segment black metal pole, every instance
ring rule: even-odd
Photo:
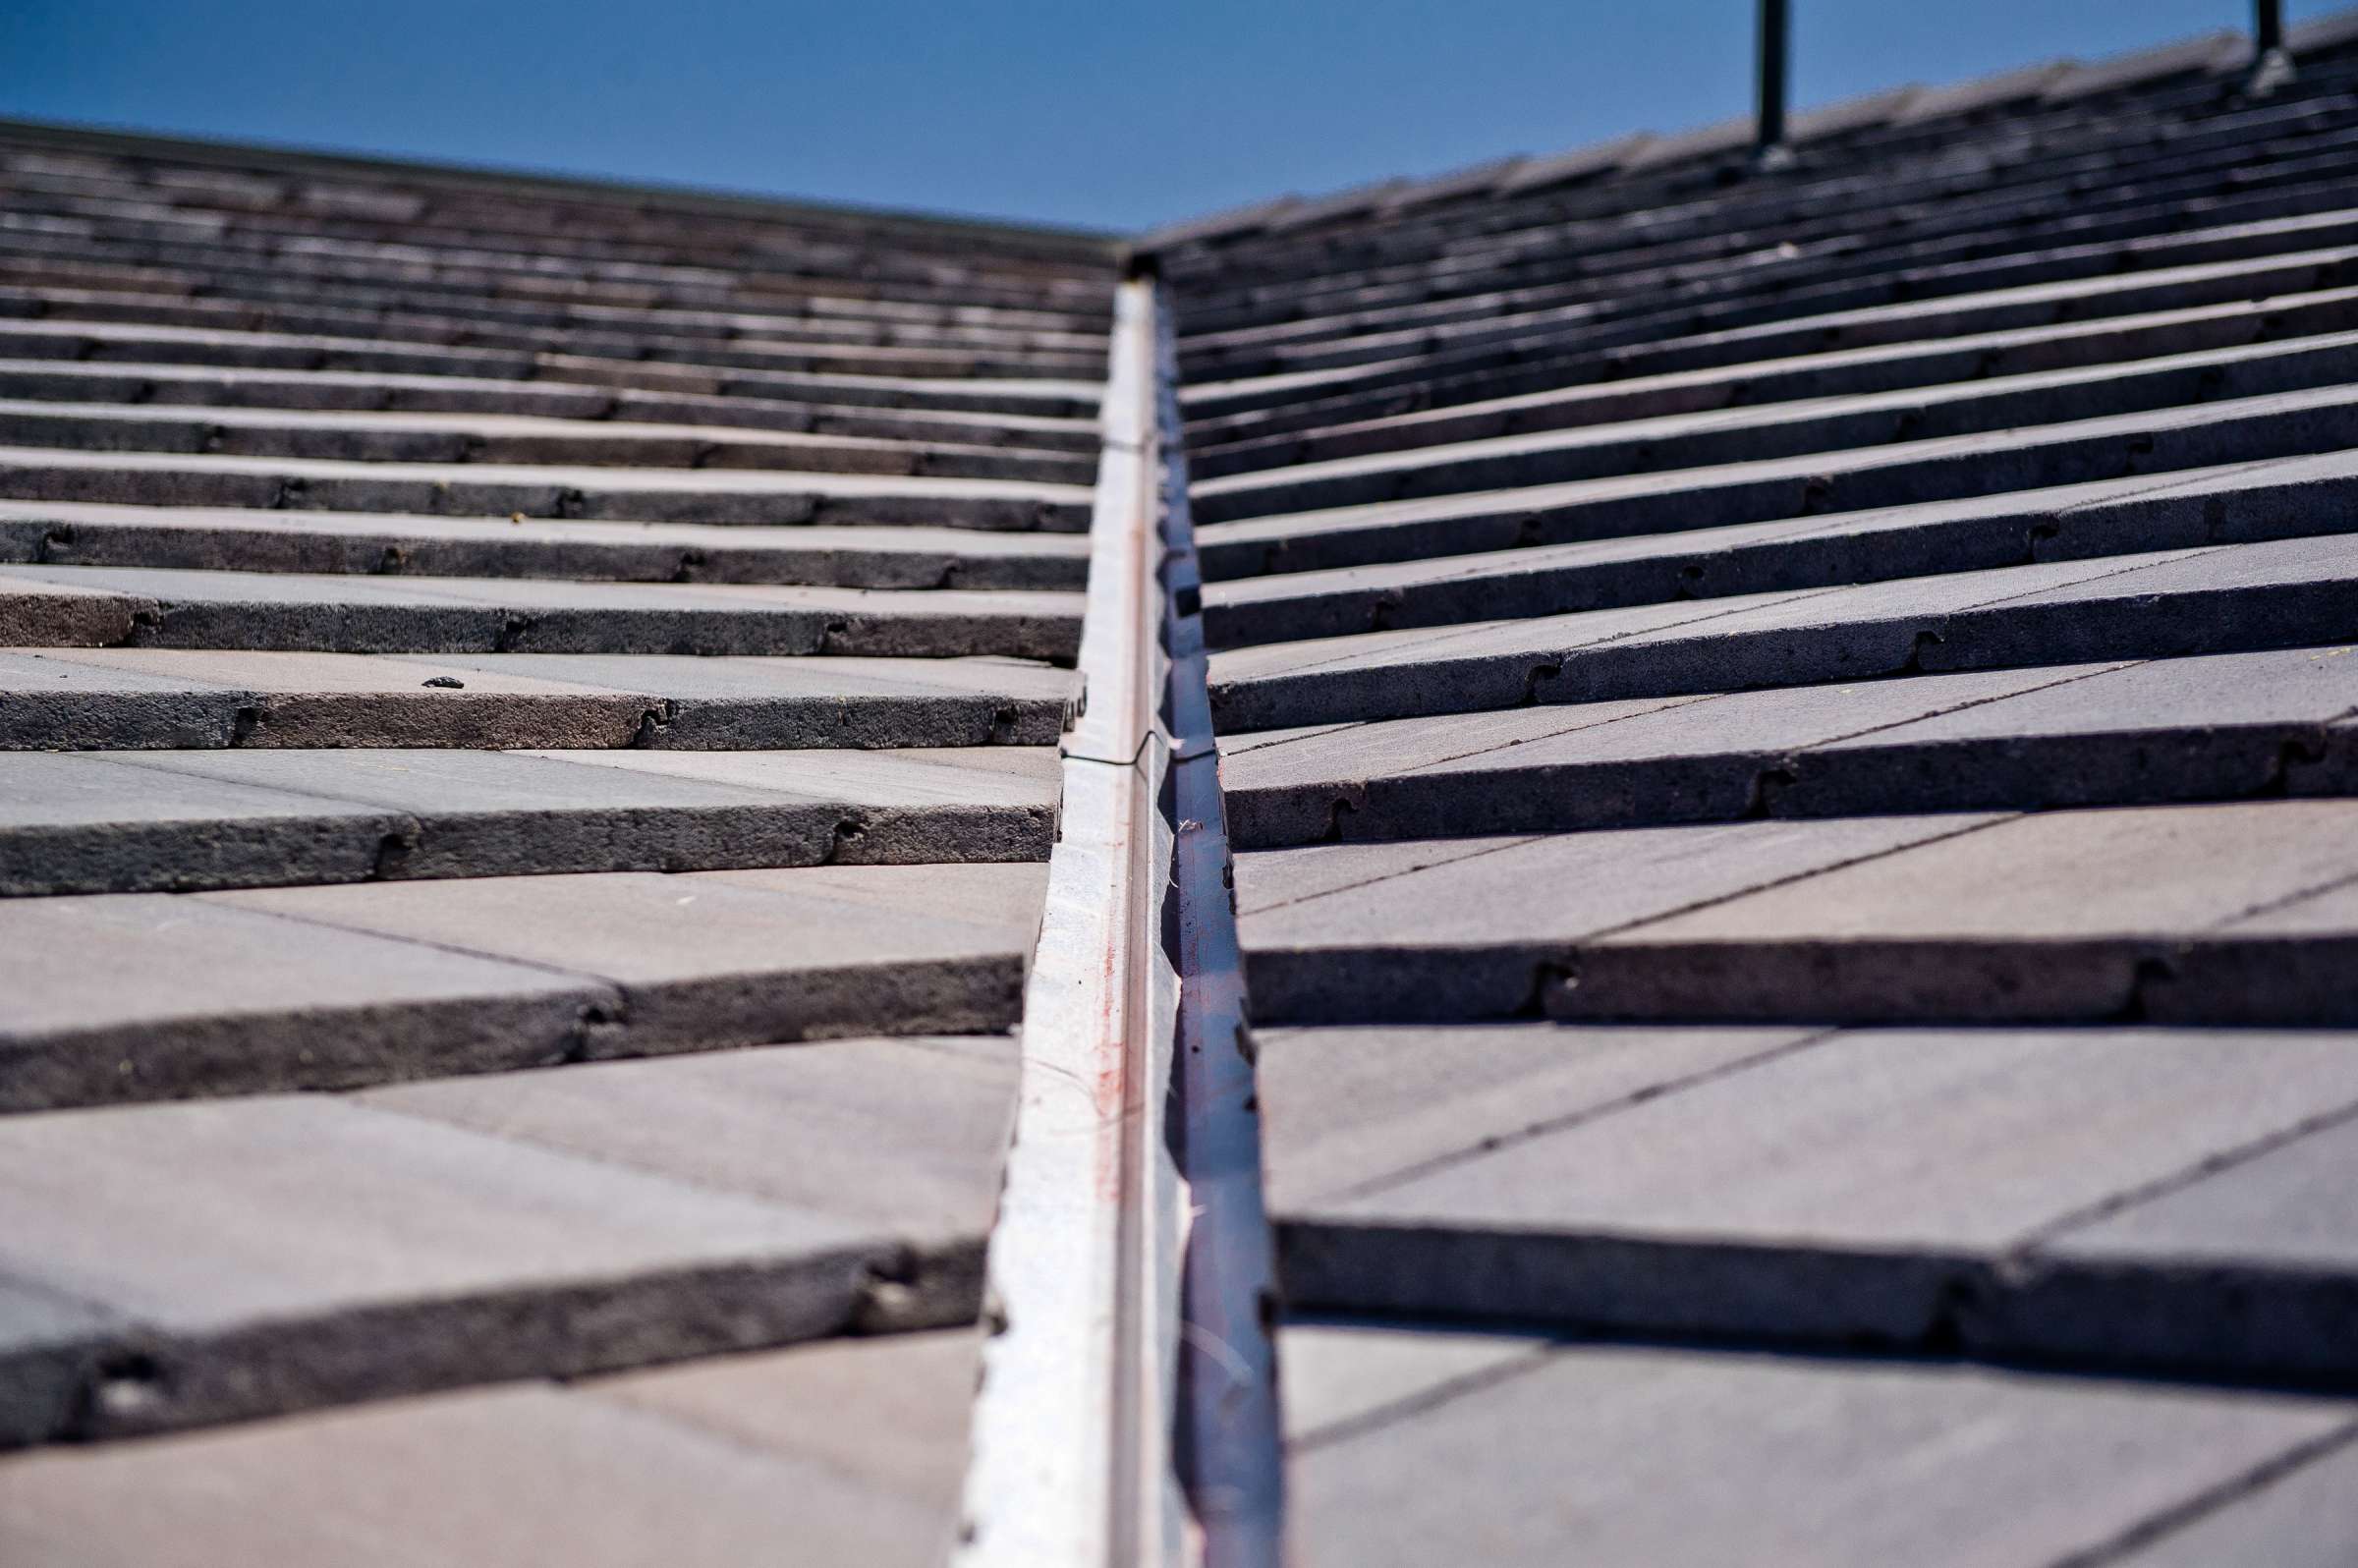
[[[1785,114],[1788,74],[1789,0],[1759,0],[1758,10],[1755,158],[1768,165],[1785,159]]]
[[[2265,96],[2291,80],[2294,73],[2291,59],[2283,44],[2282,0],[2254,0],[2254,53],[2252,69],[2246,87],[2247,94],[2256,97]]]

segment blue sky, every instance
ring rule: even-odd
[[[1547,151],[1642,128],[1676,130],[1747,109],[1752,0],[1192,0],[1150,7],[1116,0],[857,0],[811,6],[786,0],[0,0],[0,114],[1103,227],[1137,228],[1288,191],[1317,192],[1396,173],[1429,173],[1513,151]],[[1943,82],[2061,54],[2097,55],[2249,22],[2241,0],[1794,0],[1797,107],[1913,81]],[[2336,9],[2335,0],[2289,0],[2294,20]]]

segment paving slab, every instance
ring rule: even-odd
[[[359,1103],[729,1192],[827,1213],[933,1244],[959,1243],[977,1257],[992,1216],[1013,1107],[1016,1051],[1006,1036],[847,1039],[650,1061],[605,1063],[440,1080],[365,1092]]]
[[[809,526],[791,529],[685,524],[454,518],[302,511],[22,501],[0,503],[0,559],[22,563],[227,571],[838,586],[869,588],[1078,589],[1086,577],[1086,539],[1068,534],[1001,533],[912,526],[887,530]]]
[[[248,1092],[279,1087],[325,1087],[551,1062],[573,1055],[619,1000],[612,986],[586,977],[151,893],[0,901],[0,1110],[21,1111],[97,1102]]]
[[[721,1568],[778,1552],[784,1542],[813,1560],[915,1567],[938,1561],[955,1522],[931,1507],[866,1484],[825,1463],[744,1442],[733,1434],[616,1398],[538,1384],[423,1398],[212,1432],[85,1450],[54,1450],[0,1461],[0,1544],[14,1560],[123,1568],[208,1568],[222,1560],[311,1563],[319,1568],[405,1568],[424,1562],[493,1561],[516,1568],[632,1568],[655,1560],[685,1568]]]
[[[1550,1342],[1522,1332],[1426,1328],[1404,1332],[1405,1325],[1288,1318],[1277,1337],[1286,1443],[1299,1455],[1356,1429],[1405,1418],[1422,1405],[1438,1404],[1480,1382],[1529,1370],[1520,1364],[1548,1353]]]
[[[1325,1047],[1323,1095],[1295,1070],[1263,1078],[1270,1181],[1288,1297],[1300,1310],[1557,1321],[1644,1334],[1868,1344],[2241,1374],[2348,1377],[2357,1372],[2341,1326],[2358,1292],[2358,1233],[2324,1213],[2358,1148],[2358,1053],[2348,1033],[2165,1030],[1846,1032],[1705,1064],[1664,1060],[1654,1083],[1601,1081],[1589,1100],[1568,1096],[1591,1037],[1521,1025],[1534,1102],[1443,1087],[1418,1120],[1389,1109],[1384,1068],[1415,1040],[1446,1055],[1448,1033],[1404,1031],[1393,1052],[1358,1061]]]
[[[1737,462],[1675,472],[1638,473],[1445,497],[1373,503],[1205,525],[1200,540],[1207,576],[1221,580],[1269,572],[1333,568],[1919,504],[2330,452],[2351,444],[2343,422],[2358,415],[2347,390],[2323,388],[2045,425],[2017,432],[1891,442],[1850,452]]]
[[[80,402],[193,405],[277,409],[333,409],[458,413],[527,413],[575,420],[630,419],[736,429],[797,432],[1095,454],[1099,439],[1092,421],[1078,418],[1049,418],[1014,413],[982,415],[937,410],[865,408],[852,404],[727,396],[681,390],[623,388],[463,375],[281,368],[247,369],[113,359],[84,362],[0,358],[0,383],[13,397]]]
[[[660,754],[672,767],[590,766],[606,754],[389,750],[245,750],[0,755],[0,894],[163,891],[452,876],[1046,858],[1055,820],[1054,756],[1044,748],[1023,773],[858,753]],[[964,752],[923,754],[953,760]]]
[[[1564,1345],[1531,1357],[1520,1373],[1485,1381],[1419,1413],[1294,1453],[1288,1468],[1296,1548],[1305,1564],[1420,1564],[1452,1559],[1534,1565],[1585,1560],[1703,1567],[1738,1560],[1855,1564],[2038,1565],[2101,1552],[2139,1527],[2338,1436],[2353,1424],[2347,1403],[1940,1367]],[[2339,1542],[2358,1545],[2358,1526],[2333,1521]]]
[[[1013,658],[871,659],[848,656],[754,658],[588,654],[459,654],[417,660],[463,675],[467,670],[644,691],[660,700],[652,715],[641,721],[628,745],[647,749],[730,751],[756,749],[1044,746],[1058,742],[1083,687],[1074,671]],[[581,742],[515,742],[513,746],[567,747]]]
[[[1311,733],[1261,732],[1272,745],[1222,747],[1231,841],[1245,849],[1337,840],[1539,831],[1772,815],[1817,816],[1944,809],[2045,808],[2350,792],[2355,774],[2344,724],[2358,707],[2358,662],[2341,646],[1923,676],[1680,699],[1579,703],[1376,722]]]
[[[215,894],[65,897],[0,902],[0,962],[9,966],[0,1103],[9,1109],[372,1084],[555,1062],[872,1033],[1000,1030],[1014,1023],[1042,892],[1039,867],[1011,865],[489,878],[268,889]],[[53,962],[59,950],[83,955],[71,969]]]
[[[276,881],[350,880],[370,875],[380,844],[406,827],[403,815],[352,800],[325,799],[271,787],[165,773],[89,755],[0,753],[0,896],[65,892],[154,891]]]
[[[1070,661],[1078,648],[1080,594],[948,589],[923,592],[783,586],[569,583],[462,578],[388,580],[325,575],[31,565],[0,568],[0,634],[26,645],[106,645],[352,652],[573,652],[771,656],[827,653],[912,657],[998,655]],[[75,608],[98,594],[117,595],[129,620],[122,630],[96,622],[82,636],[39,606],[62,588]],[[21,601],[33,605],[21,630],[4,606]]]
[[[2348,248],[2330,243],[2313,250],[2296,237],[2290,244],[2225,259],[2108,272],[1843,308],[1813,304],[1733,326],[1655,311],[1656,333],[1616,331],[1620,342],[1500,363],[1434,364],[1431,356],[1277,378],[1281,386],[1195,384],[1190,429],[1223,441],[1245,432],[1318,430],[1335,419],[1399,408],[1401,379],[1435,392],[1435,405],[1495,397],[1503,387],[1569,388],[1621,375],[1636,380],[1683,372],[1721,372],[1796,356],[1937,344],[1943,340],[2021,329],[2043,332],[2224,302],[2238,306],[2340,284]],[[1446,302],[1478,317],[1497,313],[1462,297]],[[1540,255],[1565,255],[1560,241]],[[2325,240],[2341,225],[2328,219]],[[1191,299],[1191,320],[1205,308]],[[1300,299],[1298,279],[1287,303]],[[1887,185],[1877,199],[1890,200]]]
[[[1297,1213],[1432,1162],[1462,1158],[1504,1141],[1526,1139],[1726,1074],[1823,1037],[1825,1032],[1803,1028],[1704,1028],[1509,1024],[1469,1026],[1338,1026],[1258,1030],[1257,1085],[1263,1107],[1266,1198],[1274,1212]]]
[[[1094,417],[1101,388],[1084,380],[1047,377],[951,377],[783,370],[772,367],[691,364],[546,350],[533,352],[324,332],[247,330],[171,323],[152,305],[137,320],[105,320],[60,312],[47,319],[0,319],[0,341],[11,355],[75,363],[327,370],[442,378],[523,377],[534,384],[810,400],[860,407],[1080,420]]]
[[[745,659],[654,655],[464,654],[422,657],[186,649],[75,648],[0,653],[0,746],[14,750],[404,747],[731,749],[1046,746],[1058,740],[1080,684],[1070,671],[1009,659],[895,660],[846,657]]]
[[[578,1386],[596,1397],[649,1411],[850,1476],[873,1490],[925,1508],[946,1537],[955,1524],[967,1461],[970,1409],[981,1370],[981,1330],[958,1328],[816,1342],[766,1352],[590,1379]]]
[[[1949,384],[1774,402],[1761,406],[1644,417],[1571,429],[1536,431],[1329,459],[1200,481],[1191,487],[1191,507],[1207,526],[1237,519],[1616,476],[1652,468],[1675,470],[1881,446],[1892,441],[2031,428],[2122,415],[2132,410],[2167,410],[2214,395],[2231,399],[2319,387],[2345,380],[2358,355],[2358,336],[2330,331],[2310,337],[2012,375],[1990,374]],[[7,433],[7,405],[0,402],[0,436]]]
[[[148,1431],[519,1375],[572,1375],[714,1351],[758,1348],[840,1331],[856,1317],[870,1269],[892,1270],[894,1243],[868,1226],[772,1202],[761,1202],[322,1096],[268,1097],[49,1114],[0,1122],[0,1206],[8,1215],[5,1268],[62,1295],[100,1306],[120,1321],[86,1347],[84,1395],[55,1438]]]
[[[504,515],[697,523],[927,525],[1012,531],[1086,532],[1090,503],[1086,486],[1033,481],[763,473],[759,471],[626,469],[495,463],[448,464],[115,452],[85,453],[28,446],[0,446],[0,494],[12,498],[147,504],[309,507],[333,511],[411,512],[455,516]]]
[[[487,955],[598,980],[620,992],[621,1004],[584,1053],[623,1055],[876,1033],[910,1034],[999,1030],[1015,1022],[1023,974],[1037,930],[1046,873],[1038,865],[946,865],[543,877],[503,877],[222,892],[192,896],[240,910]]]
[[[1315,732],[1262,747],[1224,746],[1221,766],[1233,843],[1242,848],[1271,848],[1313,843],[1734,819],[1757,814],[1830,814],[1828,808],[1794,812],[1810,747],[1939,713],[2120,667],[2103,664],[1931,676],[1695,697],[1575,703],[1374,722]],[[1883,785],[1884,811],[1908,811],[1917,801],[1911,788]],[[1862,779],[1841,802],[1854,813],[1876,798]],[[1999,795],[1985,804],[2018,804]]]
[[[2123,362],[2248,341],[2257,328],[2248,296],[2230,302],[2028,328],[1976,332],[1625,377],[1600,387],[1554,366],[1541,390],[1461,401],[1381,417],[1352,419],[1348,399],[1332,399],[1319,423],[1256,438],[1191,444],[1190,470],[1206,478],[1362,456],[1729,408],[1967,382],[1980,377]],[[2329,332],[2346,327],[2344,313],[2357,296],[2338,288],[2273,298],[2271,308]],[[2274,257],[2248,279],[2263,289],[2283,264]],[[1287,410],[1289,424],[1299,422],[1303,411]]]
[[[2309,537],[1940,575],[1881,584],[1318,640],[1217,653],[1209,666],[1212,714],[1224,732],[1511,707],[1540,702],[1604,700],[1952,671],[2329,645],[2358,641],[2357,597],[2346,581],[2358,566],[2358,540]]]
[[[30,1283],[0,1279],[0,1450],[38,1442],[67,1426],[88,1382],[88,1347],[121,1325],[117,1318],[98,1305]]]
[[[1207,638],[1219,647],[1405,628],[1918,577],[1933,574],[2343,532],[2358,494],[2358,465],[2346,453],[2328,454],[1985,495],[1956,500],[1520,548],[1382,564],[1271,574],[1209,585],[1205,592]]]
[[[1567,965],[1595,948],[1606,932],[1856,861],[1871,861],[1903,848],[1990,828],[1996,816],[1954,814],[1803,822],[1769,821],[1554,835],[1330,846],[1239,855],[1234,872],[1241,937],[1257,1020],[1263,1023],[1438,1021],[1511,1017],[1561,1004]]]
[[[1088,483],[1095,461],[1079,456],[938,441],[921,446],[871,438],[615,419],[590,420],[513,412],[263,409],[149,403],[56,402],[0,395],[0,443],[83,450],[336,459],[355,462],[556,464],[963,477]]]
[[[1563,1016],[1808,1017],[1860,1021],[2152,1019],[2201,1023],[2324,1025],[2358,1022],[2358,994],[2349,963],[2358,899],[2336,899],[2306,919],[2293,911],[2358,877],[2358,803],[2342,800],[2271,800],[2247,803],[2030,813],[1961,837],[1616,931],[1586,948],[1544,1003]],[[2288,920],[2284,926],[2243,924],[2253,917]]]
[[[2353,1546],[2349,1498],[2358,1482],[2358,1451],[2346,1437],[2300,1456],[2211,1506],[2169,1523],[2120,1555],[2121,1568],[2191,1568],[2228,1562],[2267,1562],[2274,1568],[2331,1568],[2348,1557]]]

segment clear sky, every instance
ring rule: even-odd
[[[1552,150],[1639,129],[1675,130],[1747,111],[1753,0],[0,0],[0,114],[1130,230],[1290,191],[1313,193],[1394,174],[1427,174],[1509,152]],[[1944,82],[2062,54],[2092,56],[2249,23],[2244,0],[1793,0],[1796,107],[1915,81]],[[2336,10],[2340,0],[2288,0],[2293,20]]]

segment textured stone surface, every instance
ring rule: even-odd
[[[1871,774],[1831,801],[1806,759],[1814,748],[1855,735],[1877,736],[1929,714],[1997,702],[2010,695],[2091,676],[2108,665],[1930,676],[1701,697],[1568,704],[1357,724],[1222,756],[1221,772],[1231,809],[1232,835],[1247,849],[1312,843],[1323,837],[1379,839],[1731,819],[1757,813],[1832,814],[1832,808],[1908,810],[1922,784],[1912,769],[1901,783]]]
[[[999,479],[954,479],[706,470],[623,469],[496,463],[450,463],[65,451],[20,445],[0,447],[0,495],[110,503],[272,506],[289,497],[323,510],[477,516],[520,512],[528,516],[609,518],[646,521],[954,526],[1082,532],[1088,522],[1089,491],[1078,485]]]
[[[46,653],[0,652],[0,748],[31,749],[255,747],[754,748],[1047,745],[1056,741],[1079,685],[1073,672],[1002,660],[760,659],[505,653],[410,658],[325,653],[76,648]]]
[[[1806,1029],[1692,1029],[1596,1026],[1489,1025],[1483,1026],[1285,1028],[1262,1031],[1258,1082],[1263,1110],[1268,1203],[1279,1213],[1297,1212],[1432,1162],[1461,1160],[1491,1145],[1623,1109],[1639,1100],[1732,1070],[1819,1036]]]
[[[2145,413],[2093,418],[2011,432],[1894,442],[1661,473],[1623,472],[1598,477],[1436,497],[1375,502],[1207,524],[1202,535],[1207,573],[1215,579],[1271,571],[1322,569],[1631,534],[1726,526],[1809,515],[1952,501],[2000,489],[2035,489],[2249,461],[2316,455],[2348,445],[2348,422],[2358,412],[2345,388],[2324,387]]]
[[[1080,598],[1070,593],[941,590],[924,592],[770,586],[582,583],[451,577],[386,580],[346,576],[35,565],[0,567],[0,604],[24,595],[32,612],[0,621],[0,633],[16,645],[118,645],[345,652],[568,652],[774,656],[825,653],[928,658],[986,654],[1070,661],[1079,642]],[[70,612],[92,606],[90,627],[58,626],[43,604],[60,593]],[[102,615],[114,594],[125,624],[119,629]]]
[[[1042,891],[1039,866],[986,865],[762,871],[489,878],[273,889],[191,896],[120,895],[1,902],[0,985],[0,1103],[12,1108],[365,1084],[569,1060],[868,1033],[1003,1029],[1014,1023]],[[80,955],[70,968],[53,962],[63,949]]]
[[[0,912],[0,1105],[13,1111],[96,1101],[230,1093],[283,1086],[339,1084],[554,1061],[579,1048],[596,1016],[612,1009],[612,989],[588,977],[155,894],[5,901]]]
[[[2115,417],[2132,410],[2171,410],[2213,391],[2246,398],[2333,385],[2348,378],[2358,338],[2327,332],[2286,344],[2238,346],[2066,369],[1982,377],[1941,386],[1804,399],[1761,408],[1643,417],[1584,428],[1531,432],[1292,465],[1279,470],[1205,480],[1193,487],[1192,506],[1205,523],[1621,476],[1648,466],[1685,470],[1863,446],[1912,436],[1933,442],[1971,432],[2002,432],[2020,441],[2023,429]],[[0,433],[6,433],[6,407],[0,404]]]
[[[965,762],[967,752],[886,753],[628,754],[670,766],[585,766],[607,754],[506,754],[458,751],[236,750],[68,755],[0,752],[0,893],[146,891],[409,878],[858,863],[1045,859],[1054,822],[1053,756],[1043,749],[1018,772]]]
[[[1003,1028],[1011,1024],[1044,888],[1044,868],[1023,864],[692,872],[669,876],[633,873],[566,878],[502,877],[347,887],[289,888],[198,895],[241,910],[485,954],[601,980],[619,989],[624,1005],[617,1033],[626,1052],[856,1034],[886,1025],[909,1033]]]
[[[757,1347],[839,1331],[855,1317],[869,1267],[890,1267],[891,1244],[874,1228],[331,1099],[267,1097],[13,1118],[0,1125],[0,1193],[6,1271],[120,1318],[92,1347],[93,1380],[56,1436],[150,1430],[505,1376],[587,1372],[702,1352]]]
[[[2330,1568],[2346,1560],[2358,1546],[2349,1504],[2353,1486],[2358,1486],[2358,1452],[2351,1447],[2352,1433],[2341,1440],[2181,1521],[2175,1521],[2150,1543],[2131,1548],[2118,1560],[2127,1568],[2201,1568],[2228,1562],[2267,1562],[2274,1568]]]
[[[1936,1366],[1855,1364],[1648,1350],[1565,1347],[1515,1363],[1517,1370],[1409,1415],[1295,1453],[1290,1466],[1296,1546],[1305,1564],[1640,1562],[1699,1566],[1740,1560],[1855,1564],[2040,1564],[2105,1547],[2133,1529],[2348,1428],[2353,1411],[2341,1402],[2131,1385]],[[2343,1548],[2358,1544],[2358,1524],[2343,1517],[2330,1523]]]
[[[1438,629],[1365,634],[1231,651],[1211,661],[1212,710],[1225,731],[1517,706],[1533,701],[1584,701],[1857,679],[1924,671],[2057,664],[2335,644],[2358,640],[2348,578],[2358,563],[2358,541],[2303,538],[2106,559],[2008,567],[1848,588],[1754,595]]]
[[[904,1235],[976,1243],[989,1228],[1013,1101],[1015,1049],[1005,1036],[852,1039],[691,1057],[450,1079],[365,1092],[360,1103],[725,1191],[836,1214]]]
[[[2083,365],[2250,341],[2255,329],[2247,302],[2238,296],[2223,304],[2105,315],[2093,320],[1936,337],[1631,376],[1600,386],[1558,378],[1535,391],[1511,393],[1376,418],[1351,420],[1341,399],[1330,399],[1316,428],[1232,441],[1191,442],[1191,471],[1207,478],[1285,465],[1433,447],[1451,443],[1763,404],[1965,382],[1992,375]],[[2332,288],[2281,302],[2289,317],[2322,332],[2348,325],[2351,291]],[[2289,272],[2298,280],[2304,264],[2272,257],[2256,266],[2231,264],[2222,271],[2262,287]],[[2150,277],[2101,280],[2081,295],[2153,287]],[[1494,378],[1503,385],[1522,378],[1511,373]]]
[[[1762,822],[1531,837],[1326,846],[1239,856],[1235,874],[1241,933],[1258,1017],[1267,1022],[1432,1020],[1511,1016],[1553,996],[1560,969],[1576,949],[1592,950],[1603,933],[1829,868],[1991,826],[1995,817],[1953,814],[1787,823]]]
[[[0,895],[167,889],[286,880],[349,880],[370,875],[382,842],[406,826],[401,814],[352,800],[325,799],[275,787],[166,773],[90,755],[0,753]]]
[[[520,1568],[633,1568],[655,1560],[685,1568],[722,1568],[789,1550],[813,1560],[919,1567],[938,1561],[954,1523],[937,1502],[888,1490],[831,1461],[747,1440],[741,1431],[651,1400],[538,1384],[423,1398],[189,1436],[0,1459],[0,1545],[12,1560],[127,1568],[208,1568],[222,1560],[317,1564],[319,1568],[407,1568],[423,1562],[496,1562]],[[758,1364],[736,1372],[748,1386],[773,1379]]]
[[[463,413],[195,407],[165,402],[126,405],[89,401],[56,402],[0,396],[0,442],[85,450],[324,458],[363,462],[547,464],[905,476],[922,472],[940,476],[1089,482],[1092,465],[1084,458],[940,442],[922,448],[892,441],[609,419],[596,423],[517,412]]]
[[[581,1385],[597,1396],[684,1421],[782,1454],[812,1461],[910,1504],[921,1505],[946,1529],[954,1521],[967,1458],[968,1410],[981,1369],[979,1330],[956,1329],[861,1339],[841,1339],[772,1352],[596,1379]]]
[[[2358,803],[2325,799],[2031,814],[1975,833],[1619,931],[1592,946],[1548,1005],[1566,1012],[1630,1015],[1667,1011],[1722,1017],[2103,1019],[2139,1009],[2152,1018],[2196,1022],[2314,1024],[2358,1021],[2347,900],[2302,922],[2295,911],[2358,876]],[[2241,924],[2278,909],[2298,925],[2274,930]]]
[[[2335,1325],[2358,1294],[2357,1255],[2328,1197],[2349,1174],[2351,1141],[2334,1129],[2358,1110],[2358,1056],[2347,1034],[2163,1030],[1843,1033],[1812,1040],[1766,1033],[1748,1056],[1709,1034],[1659,1032],[1666,1059],[1650,1075],[1622,1056],[1645,1033],[1520,1027],[1494,1035],[1524,1048],[1523,1085],[1482,1083],[1478,1055],[1463,1087],[1432,1081],[1413,1112],[1389,1069],[1412,1042],[1444,1057],[1467,1031],[1392,1031],[1393,1048],[1353,1059],[1335,1048],[1363,1032],[1279,1032],[1263,1088],[1272,1200],[1281,1225],[1288,1298],[1300,1307],[1601,1324],[1642,1333],[1967,1346],[2115,1362],[2347,1372],[2347,1339]],[[1283,1057],[1301,1039],[1310,1053],[1289,1068]]]
[[[1348,1430],[1404,1419],[1421,1406],[1437,1403],[1473,1384],[1529,1370],[1520,1364],[1547,1353],[1549,1342],[1524,1333],[1430,1330],[1413,1332],[1377,1323],[1288,1321],[1279,1338],[1286,1438],[1298,1451],[1340,1438]]]
[[[1087,540],[1067,533],[982,533],[970,529],[764,528],[685,523],[602,523],[259,510],[240,507],[122,506],[71,501],[0,501],[0,559],[79,566],[156,567],[241,572],[390,572],[426,577],[516,577],[665,583],[813,583],[851,588],[1078,588],[1088,573]]]

